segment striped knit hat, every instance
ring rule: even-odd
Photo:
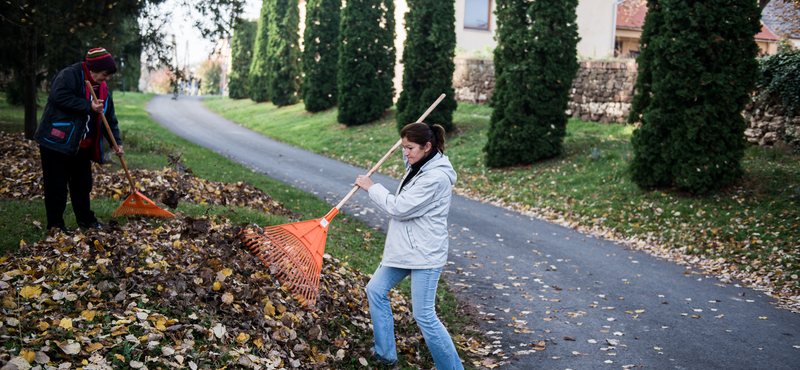
[[[86,65],[89,71],[97,72],[110,70],[112,74],[115,73],[117,69],[115,61],[110,53],[101,47],[88,50],[86,57]]]

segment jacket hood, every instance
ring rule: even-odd
[[[436,170],[443,172],[450,182],[451,187],[456,183],[457,175],[451,164],[448,157],[442,153],[438,153],[435,157],[428,161],[420,170],[420,172],[425,172],[429,171]]]

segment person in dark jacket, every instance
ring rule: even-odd
[[[111,54],[102,48],[94,48],[88,51],[85,61],[76,63],[60,71],[52,80],[50,93],[34,138],[40,148],[48,231],[54,228],[67,232],[63,217],[69,193],[78,226],[85,229],[103,227],[89,206],[93,180],[91,162],[103,163],[102,139],[115,140],[119,147],[118,156],[124,154],[111,94],[105,82],[118,70]],[[110,138],[102,121],[101,112],[105,115],[114,137]],[[91,94],[84,81],[90,82],[98,99],[97,103],[93,102]]]

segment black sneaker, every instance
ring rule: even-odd
[[[100,229],[104,226],[103,225],[102,223],[98,221],[93,221],[95,222],[87,223],[78,223],[78,226],[83,229],[89,230],[90,229]]]

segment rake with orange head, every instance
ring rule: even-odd
[[[357,191],[360,187],[356,186],[325,216],[317,219],[267,227],[259,230],[250,228],[240,231],[239,237],[265,266],[269,268],[271,274],[290,289],[296,298],[310,309],[315,306],[328,228],[332,220],[342,207]],[[402,144],[402,138],[376,163],[366,176],[371,176]],[[416,122],[422,122],[444,98],[446,94],[442,94]]]
[[[165,217],[174,217],[174,214],[157,206],[154,202],[136,190],[135,184],[124,160],[121,154],[117,154],[131,186],[132,194],[112,213],[112,217],[118,217],[128,215],[135,215]],[[115,152],[119,153],[117,144],[106,118],[104,114],[100,113],[103,122]],[[85,81],[86,87],[90,92],[94,102],[98,101],[91,84],[89,81]]]

